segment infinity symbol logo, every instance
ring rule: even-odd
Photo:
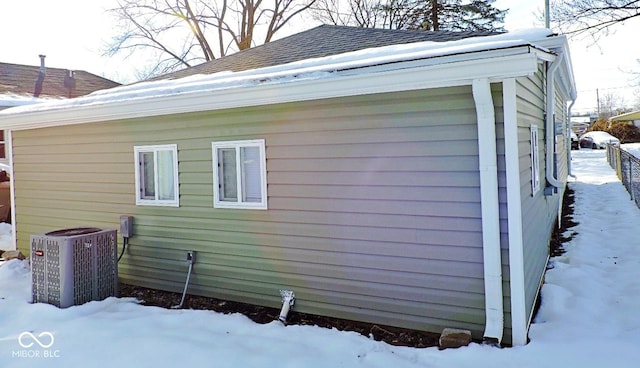
[[[24,332],[19,335],[18,341],[21,347],[25,348],[29,348],[36,343],[41,347],[45,349],[50,348],[54,343],[54,337],[52,333],[46,331],[41,333],[37,337],[29,332]],[[29,342],[27,338],[27,344],[23,341],[28,337],[35,342],[30,342]],[[46,343],[47,339],[41,339],[44,337],[48,337],[49,341],[50,342]]]

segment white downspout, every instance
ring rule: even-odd
[[[567,153],[568,175],[573,177],[572,170],[572,166],[571,153],[572,151],[571,144],[572,122],[571,124],[572,109],[575,103],[575,98],[570,104],[567,111],[567,130],[566,141]]]
[[[546,103],[547,107],[546,118],[546,126],[545,130],[546,134],[546,178],[548,183],[555,188],[559,188],[563,187],[565,183],[558,180],[555,176],[554,170],[556,161],[555,154],[555,74],[564,57],[562,53],[560,53],[547,70],[546,81]]]
[[[519,152],[516,91],[516,84],[515,79],[508,79],[503,82],[503,98],[505,149],[505,157],[507,192],[507,196],[509,256],[509,274],[511,313],[511,324],[512,346],[523,345],[527,343],[528,318],[526,311],[525,279],[524,268],[524,248],[520,176]]]
[[[485,79],[477,79],[473,81],[472,88],[478,123],[478,138],[482,224],[484,272],[485,302],[486,319],[484,337],[485,341],[500,344],[503,336],[504,320],[503,306],[501,253],[498,184],[496,127],[494,107],[489,80]]]
[[[5,132],[5,143],[8,151],[7,155],[9,159],[9,165],[11,169],[10,176],[10,191],[11,221],[12,243],[13,250],[18,250],[17,244],[16,223],[16,215],[15,186],[15,177],[13,167],[14,167],[13,156],[13,130],[9,130]]]

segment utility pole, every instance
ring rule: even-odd
[[[550,0],[545,0],[545,28],[550,29]]]
[[[597,105],[597,115],[599,119],[600,117],[600,102],[599,93],[599,89],[596,89]]]

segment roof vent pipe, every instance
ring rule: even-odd
[[[39,54],[40,60],[40,68],[38,76],[36,80],[34,91],[34,97],[39,97],[42,92],[42,90],[44,79],[46,74],[45,63],[45,58],[46,56],[41,54],[40,56]]]
[[[286,324],[287,315],[288,315],[290,308],[294,305],[295,301],[295,296],[293,291],[289,290],[280,290],[280,294],[282,298],[282,302],[283,304],[278,319],[284,324]]]
[[[70,70],[67,71],[69,72],[65,75],[64,82],[63,82],[65,87],[68,91],[69,98],[73,97],[72,96],[72,93],[76,86],[75,73],[74,71]]]
[[[46,74],[45,61],[46,55],[41,54],[39,55],[40,61],[40,73],[45,74]]]

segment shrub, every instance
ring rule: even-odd
[[[640,142],[640,129],[637,127],[627,122],[612,122],[607,131],[610,134],[616,137],[623,143],[627,143]]]
[[[609,124],[608,120],[600,118],[593,124],[589,130],[590,131],[604,131],[606,132],[608,130]]]
[[[625,122],[611,122],[605,119],[598,119],[591,127],[588,131],[604,131],[614,136],[619,139],[621,143],[629,143],[640,142],[640,129],[632,124]]]

